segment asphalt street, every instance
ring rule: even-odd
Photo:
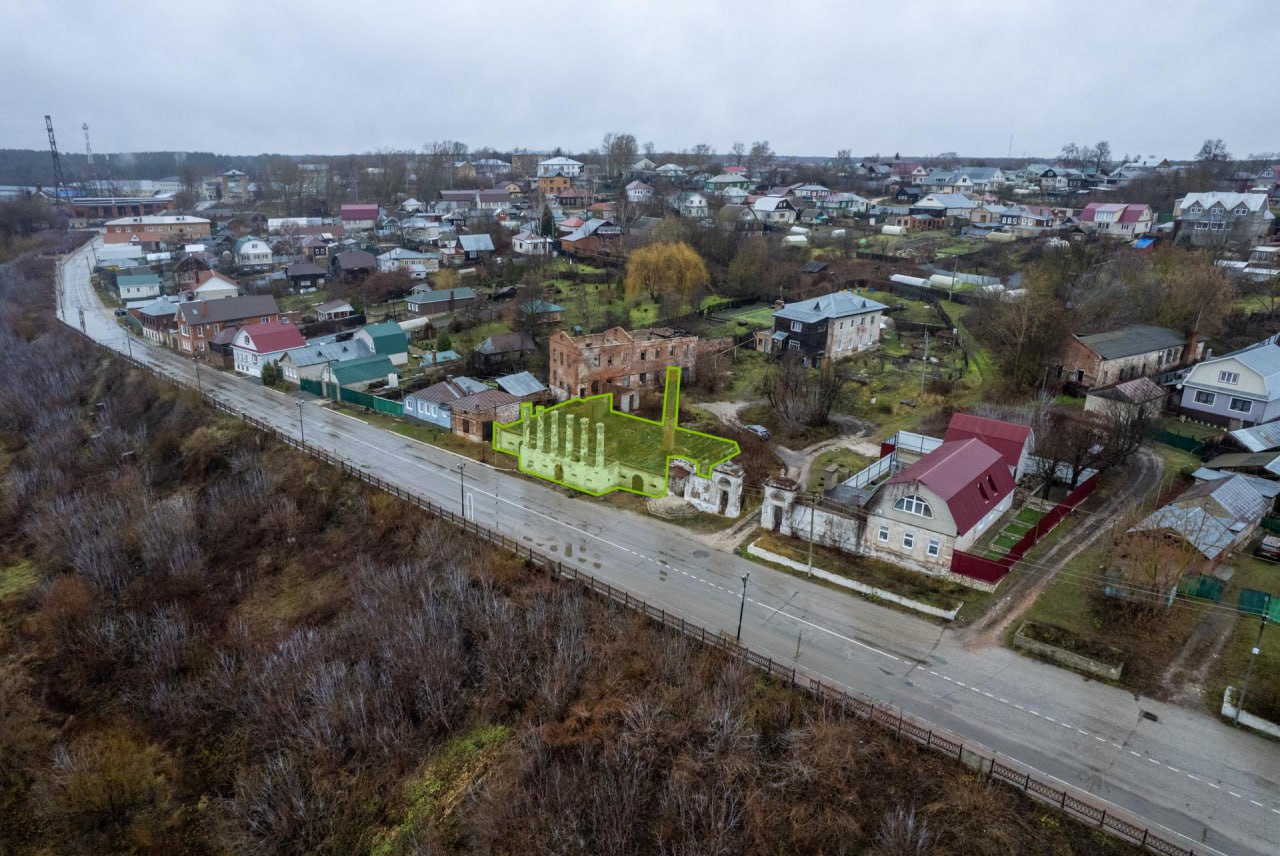
[[[1157,702],[997,648],[967,651],[948,629],[707,547],[677,526],[489,467],[335,412],[309,396],[284,394],[206,367],[198,370],[203,393],[296,437],[304,429],[306,442],[453,511],[465,505],[465,515],[544,551],[644,600],[709,628],[734,634],[747,573],[743,644],[848,689],[907,711],[1046,779],[1058,779],[1138,818],[1183,846],[1203,852],[1273,856],[1280,851],[1280,744],[1198,712]],[[70,326],[164,374],[195,386],[197,368],[192,361],[126,334],[94,293],[88,278],[93,251],[90,244],[64,260],[59,315]]]

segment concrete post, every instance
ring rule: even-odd
[[[575,456],[575,452],[574,443],[575,435],[573,422],[574,418],[572,414],[566,414],[564,434],[565,436],[565,445],[564,456],[566,461],[572,461]]]
[[[530,450],[531,435],[532,427],[532,406],[527,402],[521,403],[522,439],[521,450],[526,452]]]
[[[596,424],[596,461],[595,466],[598,468],[604,468],[605,436],[605,427],[603,421]]]
[[[549,422],[549,447],[546,449],[554,454],[558,452],[558,432],[560,411],[552,411],[548,414]]]
[[[585,416],[581,416],[579,419],[580,443],[578,460],[584,463],[588,461],[589,426],[590,420]]]

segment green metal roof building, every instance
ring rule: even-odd
[[[334,381],[341,386],[348,386],[367,383],[375,380],[383,379],[396,372],[395,368],[388,357],[383,355],[373,355],[334,363],[331,368]]]

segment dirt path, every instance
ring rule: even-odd
[[[1053,579],[1057,571],[1094,543],[1101,536],[1111,530],[1112,526],[1077,523],[1075,528],[1043,555],[1036,559],[1037,569],[1022,569],[988,612],[972,624],[958,631],[956,637],[970,650],[998,644],[1006,628],[1025,612]],[[1094,520],[1118,520],[1123,509],[1136,501],[1141,501],[1159,486],[1163,471],[1163,461],[1152,451],[1143,447],[1131,467],[1131,473],[1102,507],[1092,512]],[[1052,568],[1046,573],[1043,568]]]
[[[1167,702],[1195,710],[1202,710],[1204,705],[1204,693],[1210,671],[1230,638],[1237,615],[1225,612],[1210,612],[1203,617],[1172,661],[1161,676],[1160,684],[1168,693]]]

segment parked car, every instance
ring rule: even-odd
[[[744,430],[752,434],[762,441],[768,441],[771,435],[767,428],[758,424],[745,425]]]
[[[1268,535],[1262,539],[1255,552],[1258,556],[1275,561],[1280,561],[1280,536],[1274,535]]]
[[[122,307],[114,309],[114,315],[117,317],[121,317],[127,315],[127,309]]]

